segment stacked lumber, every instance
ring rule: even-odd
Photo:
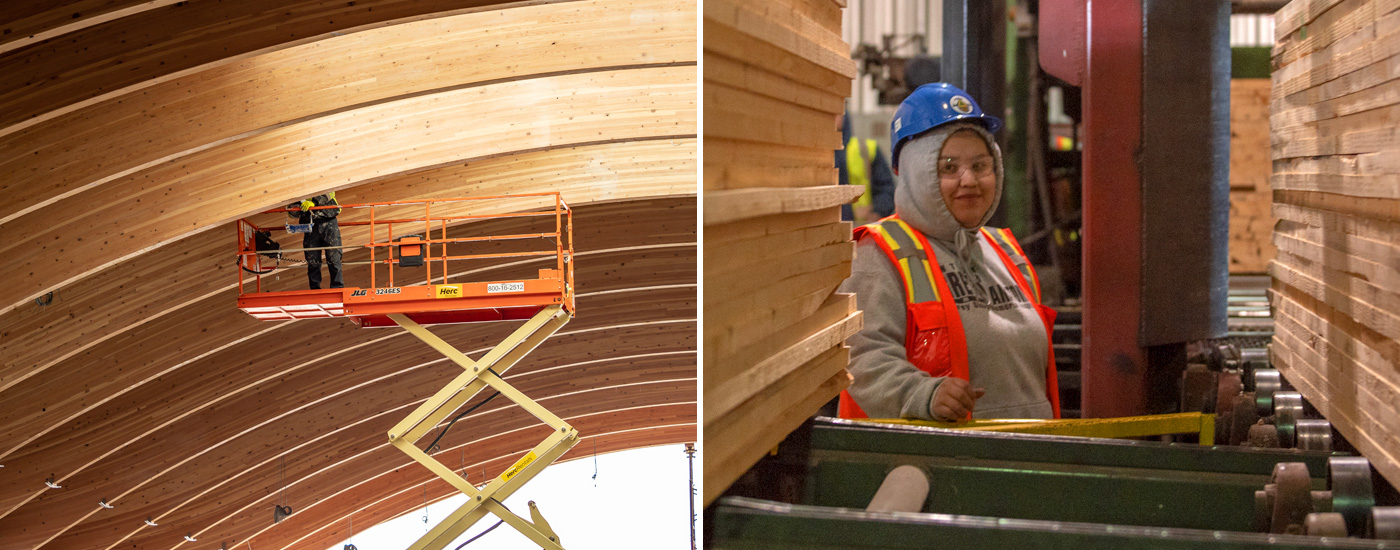
[[[860,329],[861,320],[853,295],[834,293],[849,273],[854,250],[849,223],[840,221],[839,205],[855,200],[861,189],[838,185],[833,152],[842,147],[838,122],[856,70],[841,35],[843,0],[778,0],[759,4],[734,0],[710,0],[704,3],[704,280],[704,430],[707,443],[704,471],[704,501],[707,505],[787,435],[848,385],[846,338]]]
[[[1269,155],[1269,96],[1271,80],[1263,78],[1243,78],[1231,80],[1230,116],[1229,213],[1229,273],[1234,274],[1263,274],[1276,253],[1272,241],[1272,232],[1275,221],[1271,214],[1272,194],[1269,182],[1271,167]]]
[[[1273,359],[1287,379],[1392,483],[1400,483],[1400,184],[1400,93],[1400,74],[1394,69],[1400,57],[1400,0],[1295,0],[1278,12],[1271,97],[1271,140],[1273,213],[1279,220],[1273,236],[1279,255],[1270,265],[1276,332],[1272,343]]]

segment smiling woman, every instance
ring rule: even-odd
[[[1059,415],[1053,353],[1049,343],[1054,311],[1040,303],[1038,279],[1009,230],[984,228],[999,201],[1003,182],[1002,155],[991,133],[999,129],[1002,121],[983,113],[969,95],[953,86],[940,83],[918,87],[897,109],[892,127],[894,170],[905,178],[896,192],[895,215],[854,231],[858,244],[851,277],[841,288],[854,293],[865,314],[865,327],[850,340],[852,385],[841,397],[840,414],[848,418],[876,417],[957,420],[969,417],[1051,418]]]
[[[170,548],[190,537],[211,547],[287,548],[330,544],[351,513],[361,528],[421,505],[423,484],[439,478],[388,444],[388,430],[463,370],[399,329],[366,330],[340,318],[261,322],[237,308],[236,220],[326,193],[343,205],[510,194],[557,193],[572,208],[575,245],[568,257],[579,316],[502,377],[606,452],[696,441],[696,3],[653,0],[463,1],[81,1],[44,9],[34,2],[5,3],[0,24],[34,38],[0,40],[0,148],[15,153],[1,158],[0,264],[0,422],[0,548]],[[509,243],[479,240],[482,235],[558,234],[525,222],[541,205],[499,200],[479,211],[460,206],[432,212],[435,231],[471,257],[445,274],[450,283],[526,281],[556,267],[560,258],[510,256]],[[475,465],[465,476],[471,484],[500,475],[550,431],[505,399],[496,399],[460,419],[435,445],[439,461]],[[285,213],[266,226],[284,258],[260,275],[270,290],[306,289],[300,236],[284,232]],[[518,321],[433,326],[433,334],[478,359],[517,326]],[[362,265],[372,256],[350,213],[341,216],[345,266]],[[346,270],[347,286],[375,286],[355,272]],[[412,275],[423,285],[426,267],[394,266]],[[274,524],[274,505],[293,510]],[[441,498],[450,488],[434,485],[428,497]]]

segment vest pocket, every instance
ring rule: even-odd
[[[952,366],[949,329],[942,302],[923,302],[909,305],[907,312],[908,320],[906,350],[909,362],[921,370],[935,377],[948,376],[952,374]]]

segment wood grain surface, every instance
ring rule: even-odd
[[[211,547],[302,548],[337,544],[352,513],[359,530],[448,496],[454,490],[387,442],[386,431],[457,374],[458,367],[400,329],[362,330],[346,319],[260,323],[237,309],[234,219],[278,226],[286,216],[260,212],[333,190],[342,204],[559,191],[573,208],[577,317],[504,376],[512,384],[578,428],[585,444],[563,458],[698,439],[697,3],[653,0],[469,1],[68,0],[61,2],[7,2],[0,10],[0,281],[0,465],[0,549],[187,548],[186,533]],[[435,454],[475,483],[496,475],[539,441],[548,427],[499,398],[456,423]],[[554,265],[553,257],[464,261],[448,267],[452,281],[518,279]],[[517,325],[498,322],[429,328],[473,358],[485,353]],[[533,217],[451,223],[448,237],[546,232]],[[521,213],[545,206],[537,199],[444,205],[435,215]],[[262,280],[267,290],[305,289],[305,265],[289,260]],[[368,285],[365,248],[346,251],[346,284]],[[271,509],[284,490],[294,515],[274,525]],[[395,282],[423,284],[424,270],[399,269]],[[366,241],[367,228],[342,227],[345,244]],[[483,243],[474,252],[501,252],[520,243]],[[300,247],[299,237],[277,233],[284,248]],[[347,208],[340,219],[351,223],[367,212]]]
[[[704,161],[705,238],[704,431],[709,447],[704,464],[704,503],[713,501],[750,467],[849,383],[845,339],[860,328],[862,316],[851,296],[833,292],[849,276],[854,247],[849,223],[840,221],[839,206],[857,199],[859,188],[838,186],[833,154],[842,147],[838,123],[856,71],[840,32],[843,4],[829,0],[785,0],[761,3],[712,0],[704,2]]]
[[[1268,267],[1273,279],[1271,297],[1276,327],[1272,348],[1275,363],[1287,378],[1391,484],[1400,483],[1400,324],[1400,246],[1400,166],[1396,124],[1400,119],[1400,76],[1393,70],[1400,53],[1400,2],[1393,0],[1294,0],[1278,12],[1270,104],[1272,217],[1277,220],[1271,235],[1278,254]]]

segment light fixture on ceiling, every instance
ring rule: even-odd
[[[148,515],[148,517],[145,521],[146,526],[151,526],[153,527],[158,525],[158,524],[154,522],[152,517]]]
[[[52,489],[60,489],[63,487],[57,484],[52,476],[45,481],[46,486]]]
[[[101,499],[103,500],[100,500],[99,505],[103,508],[109,509],[113,509],[115,507],[107,503],[105,499]]]
[[[197,540],[191,535],[193,534],[188,534],[184,536],[184,539],[189,542],[196,542]]]

